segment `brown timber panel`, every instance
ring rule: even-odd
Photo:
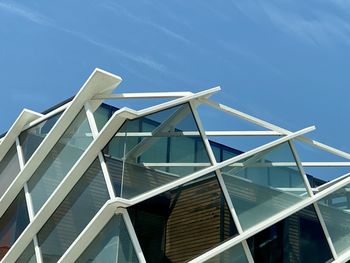
[[[178,191],[172,195],[172,199],[175,200],[174,206],[167,223],[166,240],[166,254],[168,259],[172,262],[183,262],[192,258],[200,254],[214,246],[220,243],[220,231],[221,191],[216,178],[212,179],[200,184],[196,187],[190,187],[182,189],[180,193]],[[227,209],[225,204],[225,211]]]

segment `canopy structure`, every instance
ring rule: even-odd
[[[117,93],[121,78],[97,68],[72,99],[42,114],[25,109],[0,141],[0,262],[301,262],[345,262],[350,259],[350,174],[340,174],[330,180],[320,179],[317,174],[309,174],[304,170],[310,167],[322,169],[342,167],[350,168],[350,154],[306,137],[315,127],[309,127],[293,132],[212,100],[210,96],[221,90],[216,87],[196,93],[182,92]],[[201,115],[199,109],[201,105],[229,115],[235,119],[258,126],[262,130],[226,130],[208,131],[204,129],[205,114]],[[303,161],[295,144],[325,152],[344,161],[320,160]],[[244,151],[236,147],[217,142],[214,138],[239,139],[245,137],[251,139],[264,137],[267,141]],[[136,99],[148,100],[160,99],[168,101],[140,109],[122,107],[125,101]],[[103,102],[116,99],[118,108]]]

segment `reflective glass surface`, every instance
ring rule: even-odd
[[[342,188],[335,192],[329,195],[325,198],[318,202],[319,207],[322,215],[326,224],[328,231],[334,245],[335,249],[338,254],[342,254],[344,252],[349,250],[350,244],[350,185],[345,186],[347,187]]]
[[[132,222],[143,252],[147,262],[183,262],[191,259],[199,255],[222,242],[237,234],[237,231],[218,182],[215,175],[210,175],[172,190],[168,191],[138,204],[128,209]]]
[[[307,197],[306,189],[292,152],[288,142],[287,142],[255,155],[230,166],[225,167],[221,170],[223,178],[240,221],[243,229],[247,229],[264,220],[265,220]]]
[[[32,198],[34,211],[36,213],[66,175],[80,157],[92,140],[91,133],[84,110],[82,110],[77,116],[52,149],[29,180],[28,183],[28,187]]]
[[[112,218],[103,229],[92,242],[79,258],[77,262],[83,263],[88,262],[93,262],[120,263],[139,262],[136,255],[126,227],[122,215],[116,215],[112,217]]]
[[[116,108],[106,104],[101,104],[94,113],[94,116],[98,131],[100,131],[108,121],[116,109]]]
[[[248,263],[247,257],[246,257],[242,244],[238,244],[226,250],[225,251],[209,260],[208,260],[204,262],[211,263],[233,263],[231,262],[238,263]]]
[[[35,253],[34,246],[33,242],[31,242],[24,251],[21,255],[16,261],[16,263],[37,263]]]
[[[20,170],[17,152],[16,147],[16,146],[15,142],[3,158],[0,163],[0,197],[2,196],[18,174]]]
[[[204,166],[196,166],[197,163],[207,163],[209,166],[209,158],[204,146],[203,140],[199,134],[197,125],[195,121],[191,110],[188,104],[178,106],[143,117],[132,120],[127,120],[122,126],[115,136],[104,149],[104,153],[106,161],[116,194],[121,197],[130,198],[170,182],[199,170]],[[182,132],[193,132],[189,135]]]
[[[91,220],[98,211],[109,198],[102,171],[100,165],[98,158],[94,162],[80,179],[42,228],[37,235],[44,262],[56,262],[75,239]]]
[[[17,196],[5,212],[0,219],[0,260],[2,259],[17,239],[22,233],[25,228],[29,223],[28,211],[27,210],[24,192],[23,189]]]
[[[19,138],[22,149],[23,155],[25,162],[27,162],[35,151],[57,121],[61,115],[63,113],[58,113],[47,119],[24,131],[20,134]]]
[[[321,226],[313,206],[310,206],[303,209],[283,220],[260,232],[254,236],[248,239],[248,243],[255,262],[285,263],[310,263],[308,262],[322,263],[331,261],[332,255]]]

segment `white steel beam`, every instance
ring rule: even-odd
[[[177,98],[184,97],[194,94],[191,92],[149,92],[145,93],[122,93],[118,94],[102,95],[97,95],[92,98],[93,100],[116,99],[135,99],[156,98]]]
[[[261,136],[280,136],[285,135],[280,133],[272,131],[205,131],[206,136]],[[165,132],[161,132],[157,133],[156,137],[183,136],[198,136],[200,135],[198,131],[169,131]],[[150,132],[119,132],[114,136],[119,137],[153,137],[154,135]]]
[[[143,116],[146,115],[151,114],[158,111],[179,105],[183,103],[197,99],[206,98],[211,96],[217,92],[221,90],[220,87],[213,87],[215,88],[208,89],[185,97],[159,104],[159,105],[149,107],[142,110],[138,111],[139,116]]]
[[[145,257],[144,256],[135,231],[130,218],[127,210],[125,209],[120,209],[123,216],[124,221],[134,248],[135,250],[135,252],[138,258],[140,263],[146,263]]]
[[[114,206],[114,210],[120,207],[127,207],[138,203],[183,184],[191,181],[209,173],[217,170],[225,166],[231,162],[245,158],[255,154],[257,152],[270,148],[308,132],[312,131],[315,127],[310,127],[297,132],[291,135],[286,136],[253,150],[249,151],[245,155],[234,157],[223,162],[204,169],[165,185],[128,200],[118,197],[107,202]],[[61,259],[61,262],[73,262],[93,239],[102,228],[102,221],[98,219],[99,215],[96,216],[78,237],[66,252]],[[7,258],[10,253],[18,241],[17,241],[6,257]],[[64,188],[62,183],[57,189]],[[53,196],[49,199],[57,199],[57,197]],[[104,129],[108,130],[107,124]],[[103,134],[102,130],[99,137]]]
[[[154,136],[144,138],[137,144],[124,156],[125,160],[132,158],[136,158],[139,156],[155,143],[157,141],[161,138],[156,135],[159,133],[163,133],[167,131],[172,127],[175,127],[175,125],[188,115],[188,108],[184,105],[178,109],[167,119],[163,122],[157,127],[156,127],[152,133]]]
[[[38,118],[30,122],[23,127],[23,129],[27,129],[32,127],[43,121],[44,121],[53,116],[63,111],[70,106],[71,102],[72,101],[70,101],[61,106]]]
[[[201,102],[206,104],[212,107],[228,113],[230,114],[246,120],[250,122],[268,129],[274,131],[278,132],[282,134],[289,134],[292,132],[286,129],[285,129],[273,124],[237,110],[228,106],[205,99],[200,99]],[[303,137],[298,137],[298,140],[314,146],[328,152],[336,155],[350,160],[350,154],[346,152],[322,143],[315,140],[312,140],[302,136]]]
[[[90,165],[97,157],[102,148],[107,144],[109,140],[123,123],[125,119],[122,116],[125,109],[121,109],[115,113],[111,119],[107,123],[102,131],[90,145],[61,182],[52,194],[37,213],[32,221],[23,232],[21,236],[17,240],[3,259],[3,262],[14,262],[29,243],[36,232],[37,233],[64,199]]]
[[[27,123],[39,118],[43,115],[41,114],[30,110],[24,109],[17,118],[11,127],[6,134],[2,139],[2,141],[0,145],[0,161],[1,161],[11,147],[15,142],[17,137],[21,132]]]
[[[121,78],[96,68],[95,70],[88,79],[74,98],[68,108],[64,112],[40,145],[28,161],[23,169],[12,183],[0,200],[0,216],[1,216],[14,199],[25,183],[35,171],[71,123],[83,107],[85,102],[89,100],[97,94],[106,93],[108,94],[112,92],[121,81]],[[99,102],[96,101],[94,107],[97,107]]]
[[[4,258],[2,262],[11,262],[15,261],[29,243],[34,235],[38,232],[62,201],[89,166],[108,142],[112,138],[119,128],[127,118],[135,118],[153,113],[154,111],[161,110],[181,104],[200,97],[207,96],[218,90],[216,89],[212,89],[194,94],[184,98],[175,99],[175,100],[158,105],[155,108],[154,106],[138,111],[132,110],[127,108],[123,108],[115,112],[102,130],[85,151],[83,155],[79,159],[58,186],[53,193],[38,212],[31,223],[27,227],[11,248]],[[63,113],[66,114],[69,108]],[[73,103],[71,107],[75,104]]]
[[[30,222],[32,222],[34,217],[34,211],[31,197],[28,188],[27,183],[25,183],[24,186],[24,191],[27,208],[29,218]],[[42,263],[43,261],[40,249],[38,242],[37,236],[36,234],[33,238],[33,242],[35,254],[36,262],[38,263]],[[21,171],[22,170],[23,170],[25,162],[21,146],[20,143],[18,136],[16,139],[16,143],[18,158]]]
[[[234,246],[242,241],[247,239],[259,232],[265,229],[283,219],[308,206],[313,204],[336,191],[344,187],[350,183],[350,174],[349,172],[347,177],[340,181],[318,193],[317,194],[307,198],[292,206],[267,219],[252,227],[248,229],[243,233],[223,243],[209,251],[194,259],[189,262],[193,263],[202,262],[211,258]],[[349,255],[350,257],[350,252],[345,252]]]
[[[185,163],[151,163],[147,162],[149,163],[141,163],[145,166],[152,167],[167,167],[188,166],[195,167],[210,166],[210,163],[189,163],[191,162]],[[348,167],[350,166],[350,162],[301,162],[302,166],[305,167]],[[252,167],[290,167],[295,166],[295,163],[291,162],[262,162],[260,163],[254,163],[253,162]],[[238,162],[230,165],[230,166],[235,167],[243,167],[245,163]],[[334,181],[329,182],[330,183]]]
[[[147,199],[178,186],[193,180],[227,166],[235,162],[239,161],[263,151],[271,148],[304,134],[310,132],[316,128],[312,126],[307,128],[306,128],[296,132],[290,135],[285,136],[269,143],[263,145],[254,149],[241,154],[237,156],[231,158],[224,161],[203,169],[181,178],[155,189],[151,190],[144,194],[135,197],[129,200],[134,204],[135,204]]]
[[[113,188],[108,169],[103,156],[102,152],[101,151],[98,153],[98,157],[104,177],[107,188],[110,198],[116,198]],[[93,137],[94,141],[98,136],[99,132],[97,127],[93,113],[93,111],[89,102],[85,102],[85,110],[88,121]]]
[[[218,182],[227,205],[228,205],[230,212],[238,233],[242,233],[243,229],[241,225],[237,214],[235,210],[230,196],[223,179],[221,173],[220,169],[215,171]],[[215,166],[217,163],[214,153],[212,149],[209,141],[196,108],[197,104],[193,102],[190,102],[191,109],[196,122],[200,133],[210,160],[211,164]],[[243,241],[242,244],[246,257],[249,263],[253,263],[254,261],[246,241]]]
[[[336,259],[338,256],[330,236],[326,225],[320,210],[317,203],[313,203],[317,217],[318,217],[320,224],[325,236],[331,252],[334,259]],[[289,144],[290,146],[295,159],[298,167],[301,174],[309,196],[314,196],[314,193],[311,187],[308,179],[304,169],[302,165],[298,154],[292,141],[290,141]]]

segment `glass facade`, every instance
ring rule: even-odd
[[[325,236],[313,206],[309,206],[301,210],[285,219],[262,231],[247,240],[255,262],[274,262],[278,263],[287,262],[293,263],[304,262],[328,262],[332,260],[332,255]]]
[[[192,182],[161,194],[138,204],[128,209],[133,224],[143,252],[147,262],[185,262],[237,234],[237,230],[234,224],[229,210],[216,177],[213,175],[205,177],[203,180]]]
[[[4,257],[13,244],[22,233],[25,228],[29,223],[29,218],[25,198],[23,189],[17,196],[5,212],[0,219],[0,261]]]
[[[209,167],[209,158],[204,146],[204,142],[199,134],[197,125],[195,121],[191,110],[188,104],[184,104],[179,106],[175,107],[136,119],[126,121],[119,130],[103,151],[116,195],[126,198],[131,198],[190,174],[203,168],[195,165],[198,163],[207,163]],[[197,132],[197,135],[187,136],[182,135],[185,131]]]
[[[233,262],[238,263],[246,263],[250,262],[248,261],[242,245],[243,244],[238,244],[236,245],[216,256],[205,262],[208,263],[229,263]]]
[[[38,234],[38,241],[43,257],[43,262],[56,262],[90,221],[93,217],[108,199],[109,197],[100,165],[100,164],[97,158],[77,183],[68,195],[45,224]]]
[[[350,201],[350,185],[348,185],[334,192],[318,202],[319,207],[322,215],[327,226],[329,234],[331,238],[335,248],[338,254],[341,254],[348,250],[350,246]]]
[[[28,183],[29,192],[30,192],[33,204],[34,212],[37,212],[59,184],[80,157],[91,142],[92,140],[91,131],[83,109],[77,116],[40,165],[29,180]]]
[[[251,157],[245,159],[236,164],[223,168],[221,172],[227,188],[243,229],[247,229],[299,202],[307,197],[306,188],[290,147],[289,143],[284,143],[268,150],[259,153]],[[288,167],[278,165],[278,163],[288,163]]]
[[[55,124],[61,115],[63,113],[57,113],[51,117],[22,132],[19,136],[19,140],[22,148],[23,156],[24,161],[27,162],[38,147]]]
[[[88,247],[82,254],[77,261],[78,263],[93,262],[124,263],[128,263],[139,262],[136,255],[127,229],[123,219],[122,215],[119,214],[112,217],[112,218],[98,235]]]
[[[349,177],[345,176],[329,184],[311,175],[302,174],[291,139],[298,134],[280,135],[281,140],[257,149],[249,157],[237,159],[235,163],[219,163],[233,157],[239,157],[244,152],[213,141],[208,141],[218,164],[211,164],[208,152],[195,117],[197,108],[193,108],[185,99],[152,107],[115,117],[123,124],[117,127],[112,125],[104,129],[106,123],[118,109],[103,103],[93,114],[99,133],[98,140],[94,140],[85,111],[86,98],[93,98],[93,106],[98,105],[96,94],[103,96],[103,87],[95,94],[89,93],[98,81],[84,92],[67,105],[67,119],[60,119],[61,112],[33,126],[3,140],[19,139],[20,145],[10,141],[4,145],[11,146],[0,162],[0,261],[9,262],[75,262],[138,262],[145,258],[147,262],[187,262],[193,260],[218,263],[235,262],[332,262],[335,258],[347,261],[350,257],[350,190]],[[70,124],[60,137],[54,138],[55,144],[35,170],[29,165],[25,165],[21,174],[19,162],[21,156],[26,163],[36,154],[44,154],[36,150],[45,144],[44,138],[69,118]],[[61,182],[66,179],[73,166],[85,159],[92,163],[80,163],[72,176],[78,181],[68,189],[63,188]],[[203,101],[190,98],[194,104]],[[74,116],[69,116],[69,112],[80,112]],[[312,189],[304,182],[309,179]],[[57,189],[57,195],[51,195]],[[318,194],[310,196],[312,191]]]
[[[17,152],[16,145],[15,142],[0,162],[0,199],[15,178],[18,174],[20,170],[18,157]]]
[[[34,244],[35,243],[31,242],[20,256],[16,261],[16,263],[35,263],[37,262],[34,248]]]

